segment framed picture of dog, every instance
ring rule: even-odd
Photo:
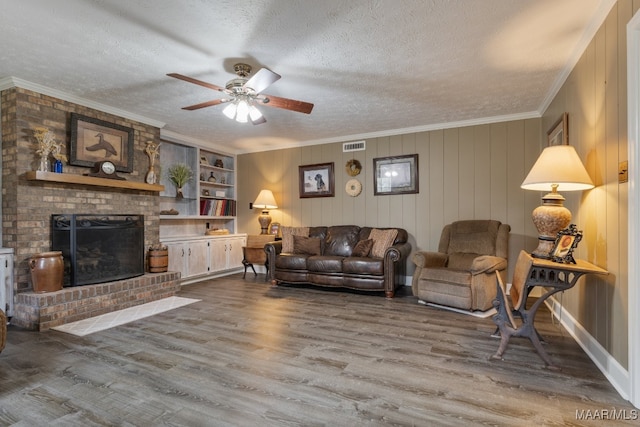
[[[334,162],[321,164],[303,165],[299,166],[299,190],[300,198],[331,197],[335,197],[334,176]]]

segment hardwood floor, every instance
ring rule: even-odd
[[[546,349],[563,370],[559,372],[547,371],[528,340],[512,339],[503,361],[489,360],[499,343],[489,335],[496,329],[491,318],[482,319],[419,305],[408,288],[391,301],[379,294],[367,295],[307,287],[282,286],[275,289],[250,273],[244,281],[240,274],[185,286],[178,295],[203,301],[81,338],[56,331],[30,332],[9,326],[7,346],[0,356],[0,425],[41,426],[47,425],[226,426],[333,426],[590,425],[637,425],[637,411],[615,391],[574,340],[552,323],[547,310],[539,312],[538,328],[548,342]],[[615,411],[618,416],[602,418],[603,411]]]

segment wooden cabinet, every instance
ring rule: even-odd
[[[169,258],[168,269],[171,271],[179,271],[183,280],[196,276],[200,276],[209,273],[209,240],[195,240],[182,242],[166,243]]]
[[[214,240],[211,243],[210,251],[211,261],[211,271],[215,272],[232,269],[236,269],[242,267],[242,258],[243,260],[242,248],[246,242],[246,236],[233,236]]]
[[[242,248],[246,241],[246,235],[230,235],[226,236],[212,236],[173,239],[161,242],[167,246],[169,259],[168,264],[169,271],[180,271],[182,283],[193,282],[211,277],[235,272],[242,268]]]
[[[8,317],[13,317],[13,309],[14,305],[13,300],[14,294],[13,271],[13,249],[7,248],[0,248],[0,307]]]

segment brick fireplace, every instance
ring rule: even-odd
[[[14,272],[16,302],[22,293],[29,293],[32,289],[28,261],[33,254],[51,250],[50,220],[52,214],[82,214],[105,215],[122,213],[144,215],[144,248],[159,243],[159,198],[157,192],[69,183],[47,182],[27,180],[25,174],[38,168],[39,158],[36,153],[37,145],[32,132],[35,126],[44,126],[54,132],[57,141],[66,141],[67,154],[70,135],[70,115],[76,113],[134,129],[134,146],[133,173],[122,174],[127,180],[143,183],[149,162],[144,150],[147,141],[159,141],[160,129],[151,125],[113,115],[19,87],[13,87],[0,92],[0,108],[2,139],[2,246],[15,249]],[[64,173],[82,175],[89,170],[85,167],[72,166],[64,164]],[[63,299],[67,302],[69,296],[65,292]]]

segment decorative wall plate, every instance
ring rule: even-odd
[[[356,179],[350,179],[346,184],[345,190],[348,195],[352,197],[356,197],[357,196],[361,193],[362,189],[362,184]]]
[[[357,160],[356,159],[352,159],[347,162],[345,166],[345,169],[348,175],[354,177],[352,176],[356,176],[361,173],[362,167],[361,163]]]

